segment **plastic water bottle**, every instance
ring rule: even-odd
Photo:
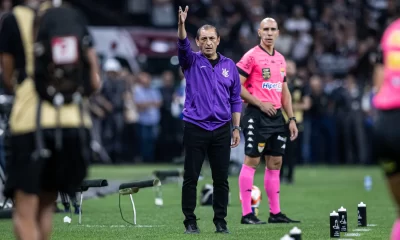
[[[372,180],[371,176],[365,176],[364,181],[364,187],[366,191],[371,191],[372,187]]]

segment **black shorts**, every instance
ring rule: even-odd
[[[36,139],[34,133],[30,133],[11,136],[11,155],[6,164],[6,170],[7,180],[5,186],[4,195],[13,199],[15,190],[20,190],[26,193],[39,195],[41,191],[51,192],[60,191],[70,193],[78,188],[87,175],[88,167],[92,157],[90,145],[90,131],[85,128],[85,142],[83,145],[79,133],[79,129],[62,129],[62,150],[59,152],[55,151],[54,130],[48,129],[43,129],[43,136],[46,148],[50,150],[53,154],[47,160],[32,160],[32,154],[36,149]],[[85,147],[87,158],[83,157],[82,151]]]
[[[379,111],[378,114],[377,120],[374,127],[374,147],[380,163],[387,176],[391,176],[400,173],[400,128],[398,122],[400,118],[400,109],[395,110],[385,111]]]
[[[278,108],[276,115],[272,117],[269,116],[258,108],[252,105],[248,105],[244,112],[241,122],[245,139],[245,155],[251,157],[260,157],[264,155],[277,156],[283,156],[285,152],[287,138],[286,135],[285,121],[281,110]]]

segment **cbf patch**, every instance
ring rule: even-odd
[[[263,79],[270,79],[271,75],[271,73],[270,68],[264,68],[263,67],[262,72]]]
[[[285,75],[285,68],[281,68],[280,71],[281,77],[284,77]]]

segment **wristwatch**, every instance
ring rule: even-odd
[[[289,118],[288,122],[289,124],[291,120],[292,121],[293,120],[296,124],[297,122],[297,121],[295,117],[290,117],[292,118]]]
[[[240,126],[233,126],[233,130],[232,131],[236,130],[236,129],[240,132],[242,130]]]

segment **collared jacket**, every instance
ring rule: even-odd
[[[195,124],[204,129],[212,131],[224,125],[232,119],[232,113],[236,112],[240,113],[242,109],[242,101],[240,96],[241,90],[241,86],[239,74],[235,64],[232,60],[219,53],[220,59],[218,63],[213,67],[209,60],[200,52],[192,52],[190,42],[187,38],[182,40],[178,38],[178,53],[179,63],[184,73],[186,80],[186,97],[183,112],[183,120]]]

